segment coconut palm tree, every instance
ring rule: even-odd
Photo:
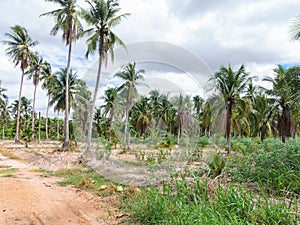
[[[266,90],[266,93],[272,97],[276,102],[277,106],[282,110],[280,121],[280,131],[283,144],[286,142],[286,137],[290,136],[291,129],[290,125],[293,108],[296,104],[299,104],[299,99],[300,95],[299,91],[300,85],[300,77],[299,75],[300,67],[298,67],[287,69],[280,65],[274,69],[275,74],[275,78],[268,77],[263,80],[269,82],[273,85],[272,89]]]
[[[132,109],[132,116],[131,116],[135,124],[135,128],[139,131],[140,135],[144,137],[145,140],[146,136],[146,133],[153,116],[153,115],[150,108],[149,99],[146,97],[142,97],[139,101],[135,103]]]
[[[69,90],[68,94],[69,96],[69,102],[68,106],[67,106],[65,101],[66,97],[65,96],[66,92],[65,91],[67,87],[66,83],[67,77],[67,68],[61,68],[59,71],[54,74],[54,78],[52,79],[55,79],[52,84],[52,89],[50,95],[51,95],[50,106],[54,106],[54,111],[65,111],[67,107],[70,110],[70,108],[74,106],[75,93],[76,94],[77,93],[78,81],[77,74],[70,70],[69,77],[69,86],[68,84]]]
[[[36,95],[37,87],[42,77],[45,70],[48,65],[44,62],[43,57],[39,55],[36,53],[32,59],[29,65],[29,69],[24,73],[29,75],[29,79],[32,79],[34,87],[33,101],[32,112],[32,139],[34,138],[35,124],[35,109]]]
[[[82,17],[86,20],[87,24],[93,26],[93,27],[85,31],[84,34],[89,36],[87,40],[87,48],[86,57],[88,57],[91,53],[98,52],[99,59],[98,60],[98,67],[97,76],[96,80],[94,93],[90,110],[88,136],[87,151],[90,151],[92,135],[92,129],[94,114],[95,105],[98,94],[101,72],[102,68],[102,64],[107,58],[109,52],[113,60],[113,49],[116,44],[120,45],[125,47],[125,45],[121,40],[111,29],[121,22],[123,18],[130,14],[119,14],[120,9],[119,4],[117,0],[92,0],[86,2],[90,5],[88,10],[82,9]]]
[[[188,111],[192,108],[192,104],[189,96],[183,96],[183,94],[181,92],[180,95],[172,99],[173,101],[173,105],[175,106],[177,113],[177,144],[180,145],[180,139],[182,135],[183,130],[188,121],[187,121],[190,114],[190,111]]]
[[[81,136],[82,137],[86,135],[86,125],[88,121],[89,108],[91,101],[91,95],[92,95],[88,87],[84,81],[79,79],[78,82],[77,92],[75,96],[75,102],[76,104],[74,106],[74,114],[73,114],[76,121],[77,122],[78,122],[81,129],[80,129],[76,131],[80,132]]]
[[[135,99],[137,98],[138,94],[136,87],[137,85],[141,84],[143,84],[138,82],[138,81],[143,79],[143,74],[146,72],[142,69],[137,71],[136,64],[137,63],[130,63],[122,67],[121,71],[115,74],[115,77],[117,77],[125,81],[118,89],[120,93],[125,99],[125,121],[124,140],[124,144],[129,150],[130,148],[130,135],[128,127],[129,112],[134,103]]]
[[[78,34],[83,30],[82,26],[79,20],[79,13],[77,9],[76,0],[45,0],[45,1],[54,3],[59,4],[60,8],[43,14],[40,16],[53,16],[55,19],[56,24],[55,24],[50,33],[52,35],[57,35],[58,31],[62,30],[62,39],[68,47],[68,56],[66,70],[66,74],[65,99],[65,105],[68,106],[69,104],[69,78],[71,61],[72,45],[73,41],[75,41],[79,36]],[[70,145],[69,140],[69,107],[65,107],[65,139],[62,148],[65,148]]]
[[[102,106],[104,110],[103,113],[105,117],[109,112],[110,127],[109,129],[110,131],[110,137],[112,133],[112,129],[114,114],[116,103],[117,93],[117,89],[115,88],[110,88],[106,90],[104,95],[102,98],[104,101],[105,105]]]
[[[48,117],[50,105],[50,98],[52,87],[52,85],[56,78],[53,77],[51,65],[47,62],[45,62],[45,66],[41,69],[43,69],[41,80],[43,81],[42,88],[42,89],[47,90],[47,97],[48,95],[47,105],[45,122],[46,136],[46,140],[50,139],[49,138],[48,118]]]
[[[4,141],[5,137],[5,127],[9,124],[10,118],[10,111],[8,105],[8,101],[0,101],[0,120],[2,127],[2,138]]]
[[[1,86],[1,80],[0,82],[0,120],[2,127],[2,138],[4,141],[5,135],[5,127],[8,123],[10,119],[9,111],[8,106],[8,98],[6,94],[4,92],[7,90],[2,87]]]
[[[22,92],[23,84],[23,80],[26,68],[28,67],[30,61],[33,57],[33,52],[32,54],[31,48],[37,45],[38,43],[37,41],[33,41],[31,37],[29,35],[27,29],[21,26],[17,25],[16,25],[10,28],[12,33],[6,33],[5,36],[10,40],[4,41],[1,42],[4,43],[2,44],[10,46],[6,49],[6,54],[8,55],[15,65],[16,66],[20,64],[21,71],[22,71],[19,91],[18,104],[16,123],[16,127],[15,142],[18,143],[19,141],[19,137],[20,115],[20,107]]]
[[[245,70],[244,64],[237,71],[233,71],[232,67],[229,64],[228,68],[221,66],[218,72],[215,73],[213,78],[209,79],[214,81],[216,86],[216,90],[220,92],[223,98],[226,110],[226,128],[227,150],[227,154],[230,154],[231,146],[230,139],[231,135],[231,131],[232,117],[233,108],[237,102],[240,97],[240,95],[244,90],[250,80],[249,74]]]
[[[204,102],[204,99],[198,95],[197,95],[193,97],[194,109],[196,110],[196,114],[199,115],[200,113],[201,108]]]

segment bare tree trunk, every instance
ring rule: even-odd
[[[35,121],[35,107],[36,95],[37,85],[33,85],[35,86],[34,89],[33,103],[32,114],[32,139],[34,139],[35,123],[34,125]]]
[[[70,65],[71,61],[72,43],[72,39],[69,43],[68,60],[67,64],[66,79],[66,85],[65,102],[65,118],[64,122],[65,126],[64,133],[65,138],[64,142],[62,146],[63,149],[69,146],[70,145],[69,138],[69,81]]]
[[[41,137],[41,133],[40,120],[41,113],[39,111],[38,118],[38,143],[40,144]]]
[[[23,85],[24,73],[24,69],[22,69],[22,73],[20,87],[19,91],[18,104],[17,116],[16,127],[15,142],[15,143],[19,143],[20,142],[19,139],[19,134],[20,118],[20,114],[21,98]]]
[[[100,41],[99,52],[99,59],[97,76],[95,89],[91,106],[90,111],[89,124],[88,131],[88,135],[87,150],[85,151],[89,152],[91,149],[92,133],[93,123],[93,119],[95,111],[95,105],[98,93],[100,81],[102,64],[103,53],[102,49],[103,45],[103,39],[102,37]],[[102,36],[103,38],[103,33]]]
[[[48,128],[48,115],[49,109],[50,95],[48,97],[48,101],[46,113],[46,125],[45,123],[46,131],[46,140],[50,139],[49,138],[49,134],[48,131],[49,133]]]

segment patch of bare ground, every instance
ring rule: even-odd
[[[11,142],[0,143],[0,170],[14,169],[10,177],[4,177],[0,175],[0,224],[11,225],[41,225],[74,224],[79,225],[83,224],[87,225],[106,224],[118,224],[123,214],[118,211],[118,195],[103,197],[97,196],[91,193],[74,188],[70,186],[65,187],[61,187],[56,184],[63,178],[48,176],[44,176],[42,173],[36,172],[40,169],[55,170],[72,167],[76,163],[79,153],[73,152],[52,152],[56,147],[57,143],[47,143],[40,145],[30,144],[28,149],[22,145],[16,145]],[[14,155],[20,159],[9,158]]]

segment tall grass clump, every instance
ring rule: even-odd
[[[242,156],[237,154],[237,155],[229,157],[227,161],[227,167],[226,169],[235,182],[245,182],[243,183],[255,182],[268,193],[277,194],[291,194],[300,195],[300,146],[298,140],[290,140],[284,145],[279,141],[275,139],[269,139],[262,143],[256,151],[248,153]]]
[[[130,213],[130,223],[135,222],[143,224],[162,224],[169,225],[184,224],[188,225],[193,224],[201,224],[206,225],[217,224],[230,224],[234,225],[243,224],[297,224],[299,221],[298,215],[294,213],[295,209],[290,205],[280,202],[273,201],[266,197],[259,197],[259,195],[254,195],[242,188],[236,187],[232,185],[225,187],[218,185],[212,188],[208,181],[197,179],[193,184],[189,183],[183,178],[181,178],[163,185],[162,190],[153,189],[148,189],[134,195],[124,200],[124,209]]]

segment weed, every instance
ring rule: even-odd
[[[3,177],[11,177],[14,175],[12,174],[18,171],[18,169],[16,168],[10,168],[6,169],[0,170],[0,176]]]

